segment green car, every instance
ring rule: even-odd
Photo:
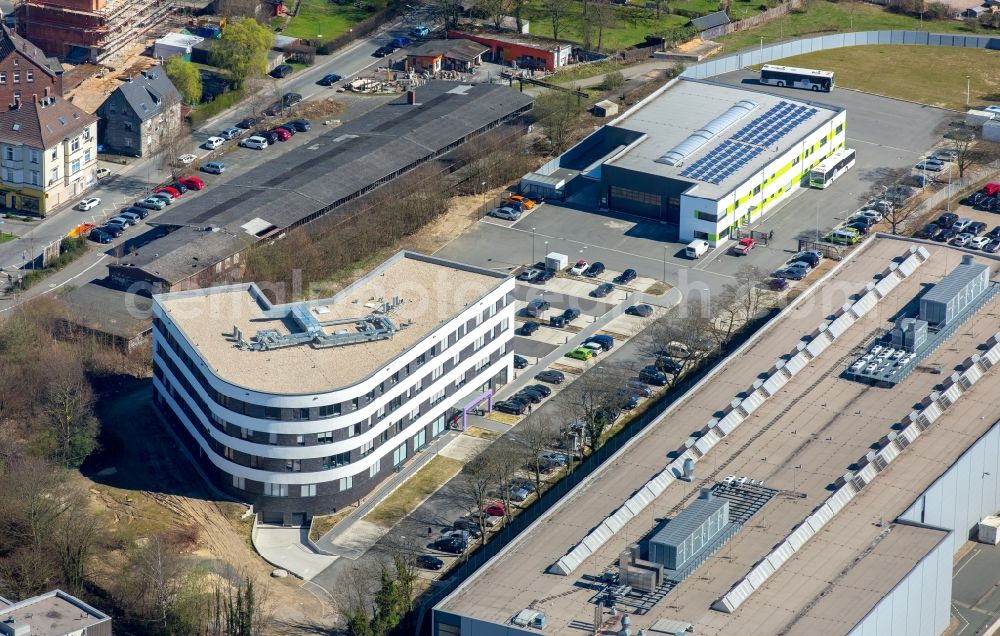
[[[567,353],[565,357],[582,360],[588,360],[593,357],[593,353],[590,349],[583,347],[579,347],[572,350]]]
[[[846,230],[837,230],[825,236],[824,240],[831,243],[843,245],[855,245],[859,240],[859,236],[857,232]]]

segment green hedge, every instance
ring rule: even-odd
[[[192,125],[197,125],[227,110],[233,106],[245,96],[242,90],[235,90],[218,95],[213,101],[202,104],[188,114],[188,119]]]

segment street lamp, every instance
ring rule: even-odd
[[[667,256],[668,246],[664,243],[663,250],[663,276],[662,280],[664,284],[666,283],[667,269]]]
[[[760,37],[760,58],[759,63],[763,65],[763,37]]]
[[[483,208],[482,206],[483,214],[484,218],[486,214],[486,182],[482,180],[481,185],[483,197]]]
[[[536,228],[532,227],[531,229],[532,237],[532,255],[531,264],[534,265],[536,261],[535,258],[535,236]]]
[[[966,106],[968,107],[970,104],[970,97],[971,79],[971,75],[967,74],[964,76],[967,81],[967,93]]]

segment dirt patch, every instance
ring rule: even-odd
[[[103,396],[98,414],[102,424],[102,452],[85,466],[86,478],[92,482],[89,487],[95,501],[109,516],[109,529],[137,538],[170,529],[192,539],[190,554],[204,563],[209,570],[217,573],[246,572],[266,591],[274,610],[276,625],[273,633],[302,633],[282,626],[308,624],[332,626],[335,609],[305,590],[298,579],[272,579],[269,575],[273,568],[257,555],[250,544],[251,518],[243,516],[245,506],[232,502],[218,500],[194,471],[187,458],[154,409],[151,399],[151,386],[146,381],[124,393]]]
[[[312,521],[309,536],[311,541],[317,541],[323,536],[331,530],[341,521],[356,510],[357,506],[349,506],[331,515],[315,516]]]
[[[465,434],[482,439],[491,440],[495,440],[501,435],[495,431],[475,426],[470,426],[464,432]]]
[[[321,99],[309,100],[296,106],[296,115],[303,118],[316,120],[331,117],[344,111],[345,107],[342,103],[337,101],[332,98],[325,98]]]

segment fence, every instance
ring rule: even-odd
[[[749,49],[721,58],[690,66],[681,76],[690,79],[703,79],[740,70],[746,67],[817,51],[854,46],[879,45],[940,46],[1000,50],[1000,36],[967,36],[908,31],[867,31],[814,37]]]
[[[749,29],[765,23],[775,18],[780,17],[801,6],[803,0],[790,0],[784,4],[768,9],[763,12],[752,17],[711,28],[705,30],[700,33],[701,39],[709,39],[736,32]]]

